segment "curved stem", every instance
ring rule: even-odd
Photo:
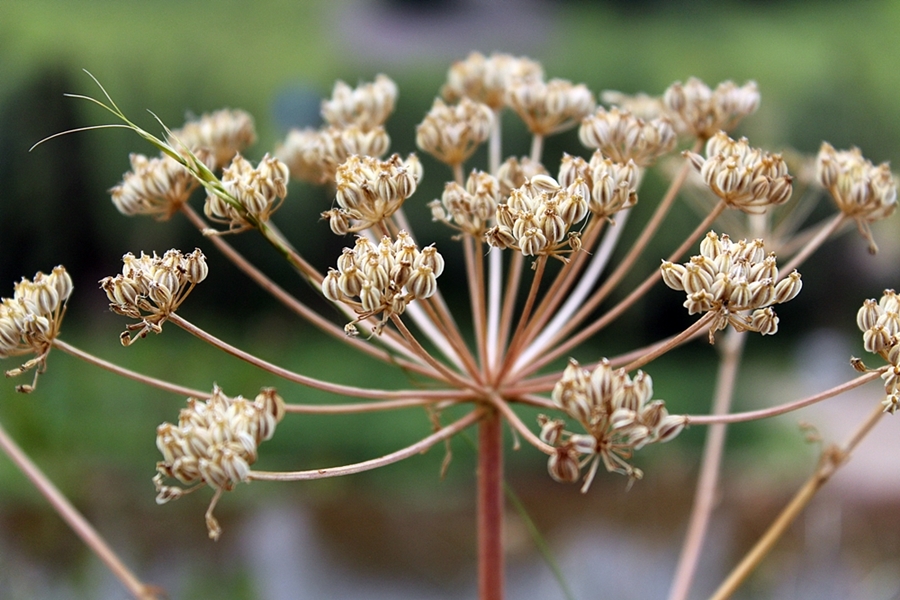
[[[275,365],[237,348],[223,341],[194,325],[173,312],[169,317],[170,321],[188,332],[227,353],[281,378],[309,387],[336,394],[364,398],[381,399],[426,398],[446,399],[460,396],[465,397],[467,393],[456,390],[424,390],[420,391],[412,390],[380,390],[337,384],[302,375]],[[437,377],[437,373],[431,375]]]
[[[846,218],[843,213],[840,213],[833,218],[831,222],[823,226],[809,242],[784,266],[780,268],[781,274],[788,274],[800,265],[834,233],[845,222]]]
[[[96,530],[15,442],[0,424],[0,447],[43,496],[66,523],[90,549],[110,570],[134,598],[141,600],[154,600],[165,596],[164,591],[144,584],[130,571]]]
[[[402,449],[382,457],[345,466],[290,472],[272,472],[251,470],[248,476],[249,480],[268,481],[291,481],[310,480],[349,475],[375,469],[384,466],[395,463],[425,451],[434,445],[462,431],[483,417],[485,409],[477,408],[460,419],[419,441]]]
[[[430,405],[443,402],[449,402],[453,403],[465,401],[465,398],[444,399],[430,398],[406,398],[382,401],[328,405],[318,404],[285,404],[286,413],[305,414],[356,414],[392,410],[397,410],[406,408]]]
[[[412,334],[402,321],[397,315],[391,315],[391,320],[416,353],[429,365],[433,367],[447,382],[451,382],[463,388],[467,388],[480,393],[481,391],[477,383],[467,379],[450,369],[438,361],[432,356],[427,351]]]
[[[714,424],[708,431],[693,505],[684,542],[669,594],[669,600],[683,600],[687,597],[695,573],[713,509],[726,433],[726,424]],[[732,399],[742,352],[747,334],[730,329],[721,344],[722,352],[713,407],[713,414],[724,414],[728,412]]]
[[[686,341],[691,339],[713,320],[717,317],[718,313],[714,311],[710,311],[682,332],[671,338],[664,343],[656,346],[650,351],[636,358],[628,363],[623,367],[626,372],[630,372],[647,364]]]
[[[105,360],[71,345],[58,338],[53,340],[53,346],[67,353],[88,363],[121,376],[149,386],[179,395],[203,399],[211,397],[211,392],[196,390],[175,384],[130,370]]]
[[[736,423],[757,420],[771,417],[794,411],[842,394],[880,377],[888,367],[884,367],[880,369],[868,372],[850,381],[814,395],[798,400],[773,407],[751,411],[721,415],[684,415],[685,425],[702,425]]]
[[[724,600],[730,597],[768,553],[799,514],[809,503],[814,496],[836,471],[848,461],[852,452],[883,416],[884,412],[881,406],[877,406],[850,437],[842,447],[833,446],[824,451],[816,470],[776,519],[757,543],[745,556],[711,597],[711,600]]]

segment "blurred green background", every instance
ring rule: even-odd
[[[124,112],[151,131],[159,130],[147,109],[174,127],[187,117],[223,107],[243,108],[255,116],[260,142],[246,153],[255,160],[274,148],[290,127],[318,125],[318,104],[339,77],[352,85],[385,72],[400,85],[399,108],[388,123],[394,152],[414,151],[414,129],[432,103],[451,63],[474,50],[523,54],[542,62],[548,75],[585,83],[592,89],[659,94],[672,82],[696,75],[712,85],[725,79],[758,81],[762,108],[738,130],[757,146],[814,153],[823,139],[842,149],[857,144],[873,162],[900,160],[900,119],[895,118],[900,89],[900,3],[887,1],[840,2],[708,1],[573,2],[475,0],[348,2],[261,0],[256,2],[3,0],[0,4],[0,283],[2,296],[12,295],[12,282],[63,262],[76,280],[62,338],[121,364],[204,390],[217,383],[228,393],[250,395],[272,379],[208,349],[173,326],[125,350],[116,339],[125,322],[106,310],[106,299],[94,282],[119,270],[122,253],[202,247],[210,258],[211,274],[180,311],[186,318],[249,350],[302,372],[350,384],[389,387],[407,384],[403,376],[353,358],[274,304],[225,261],[180,217],[166,223],[123,217],[114,210],[107,192],[129,168],[128,153],[153,151],[130,131],[108,130],[71,134],[27,151],[36,141],[62,130],[112,122],[101,109],[63,93],[100,94],[82,68],[97,76]],[[56,352],[34,395],[15,395],[12,380],[0,388],[0,422],[149,581],[164,583],[177,598],[334,597],[335,590],[308,582],[303,595],[280,595],[259,582],[259,572],[241,550],[259,513],[302,505],[333,562],[381,581],[388,574],[415,597],[465,597],[473,581],[472,450],[462,439],[454,442],[454,462],[446,481],[437,479],[442,449],[393,468],[336,482],[243,486],[223,499],[218,510],[226,535],[217,545],[206,541],[202,517],[209,495],[202,492],[161,508],[153,503],[154,427],[175,417],[184,400],[123,381]],[[750,340],[747,383],[759,376],[771,383],[742,386],[738,405],[764,402],[773,380],[788,379],[813,330],[830,327],[860,353],[852,316],[862,300],[897,284],[899,248],[896,222],[875,228],[882,253],[871,259],[855,233],[830,244],[803,270],[805,290],[797,300],[781,309],[782,333],[776,339]],[[510,476],[549,539],[587,514],[609,514],[637,528],[655,528],[670,546],[677,543],[703,429],[694,429],[672,444],[638,457],[649,476],[625,496],[621,480],[602,475],[587,498],[546,478],[543,458],[526,449],[510,456]],[[8,461],[0,458],[0,597],[107,597],[123,594]],[[260,469],[305,468],[370,458],[414,441],[430,429],[425,413],[408,411],[368,417],[288,418],[261,451]],[[735,426],[730,435],[734,469],[777,458],[775,481],[810,469],[816,448],[802,448],[795,427]],[[315,265],[331,265],[341,246],[317,217],[332,201],[322,190],[292,181],[288,200],[274,220]],[[647,342],[687,321],[669,290],[656,290],[647,302],[577,355],[587,360]],[[706,412],[713,374],[697,374],[695,364],[712,366],[713,350],[697,345],[652,366],[657,391],[681,412]],[[439,195],[448,171],[425,156],[425,181],[407,207],[421,237],[443,240],[447,233],[431,225],[424,203]],[[232,241],[288,288],[312,303],[316,299],[263,243],[248,233]],[[332,402],[334,398],[287,384],[278,388],[290,402]],[[548,141],[546,157],[582,150],[574,133]],[[525,154],[528,139],[513,122],[506,129],[506,152]],[[512,540],[513,572],[521,546],[521,565],[536,560],[530,543]],[[664,590],[674,550],[663,551],[656,583]],[[688,208],[675,209],[674,224],[696,222]],[[373,589],[343,590],[343,597],[373,597]],[[671,520],[656,514],[660,497],[671,507]],[[658,197],[660,182],[650,179],[646,198]],[[637,275],[655,267],[652,253]],[[631,225],[647,215],[640,203]],[[541,597],[562,597],[552,585]]]

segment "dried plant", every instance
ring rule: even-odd
[[[292,372],[234,347],[183,319],[176,310],[208,275],[204,252],[125,255],[121,273],[101,280],[113,311],[134,320],[120,338],[125,347],[171,323],[279,378],[362,401],[321,407],[293,403],[266,387],[251,401],[219,390],[197,391],[135,373],[85,353],[58,338],[72,284],[63,267],[21,282],[0,307],[0,356],[34,355],[8,376],[42,370],[52,347],[130,378],[190,397],[178,420],[158,427],[157,501],[161,504],[208,485],[214,492],[206,518],[211,539],[223,532],[211,511],[223,493],[249,481],[296,481],[352,474],[401,461],[476,425],[478,429],[477,511],[480,598],[503,597],[503,427],[547,458],[548,474],[558,482],[580,482],[585,493],[601,469],[626,476],[628,486],[645,476],[634,456],[645,445],[669,441],[687,426],[710,425],[695,505],[670,598],[686,598],[710,514],[726,424],[777,415],[829,398],[881,376],[886,390],[847,445],[829,447],[811,481],[715,596],[731,594],[787,525],[881,415],[900,407],[900,303],[892,290],[864,303],[856,318],[867,349],[888,363],[871,370],[855,359],[859,377],[807,399],[776,399],[768,409],[732,414],[729,408],[744,341],[749,331],[772,336],[779,328],[774,306],[791,300],[802,290],[798,265],[852,221],[875,251],[869,224],[896,208],[896,185],[888,165],[874,166],[856,149],[838,152],[825,143],[816,160],[817,182],[794,181],[783,158],[728,135],[760,102],[756,85],[725,82],[712,89],[696,79],[674,84],[659,97],[604,93],[616,106],[598,107],[585,85],[545,77],[539,64],[521,57],[474,54],[452,66],[445,87],[415,132],[419,148],[447,165],[452,179],[429,206],[433,219],[448,226],[446,239],[417,240],[405,211],[428,211],[411,199],[424,172],[417,156],[386,155],[390,141],[383,125],[395,106],[397,86],[384,74],[354,89],[340,81],[321,108],[326,125],[318,130],[292,131],[276,152],[255,164],[241,154],[256,138],[251,117],[240,111],[218,111],[157,137],[128,120],[105,91],[105,101],[79,96],[101,105],[161,152],[157,157],[131,155],[132,169],[112,191],[113,204],[125,215],[146,214],[163,221],[183,214],[202,233],[202,244],[222,253],[250,278],[303,319],[360,352],[433,382],[432,386],[395,390],[350,387]],[[413,445],[381,457],[345,466],[307,465],[308,470],[269,473],[253,469],[261,442],[274,436],[278,422],[307,413],[350,413],[425,407],[435,428]],[[682,306],[697,319],[681,333],[642,348],[582,365],[566,356],[630,308],[658,282],[687,295]],[[647,367],[655,358],[697,338],[720,349],[717,391],[711,415],[686,415],[657,397]],[[343,252],[330,265],[312,266],[272,223],[292,177],[331,187],[336,204],[321,213],[333,233],[347,239]],[[644,281],[611,307],[605,304],[659,232],[674,201],[685,188],[715,200],[699,223]],[[339,323],[314,311],[242,257],[227,241],[227,233],[259,234],[344,316]],[[0,429],[2,445],[136,597],[155,597],[158,591],[139,582]],[[617,264],[610,259],[641,189],[645,171],[664,157],[681,164],[661,199],[640,197],[656,209]],[[785,227],[798,183],[803,195],[834,198],[839,213],[802,231]],[[499,113],[512,108],[532,134],[530,155],[503,158]],[[470,304],[467,310],[444,301],[441,278],[446,261],[462,261]],[[562,157],[543,155],[543,138],[577,126],[584,147]],[[533,405],[548,413],[529,425],[517,416],[516,405]],[[464,165],[485,142],[488,163],[465,174]],[[469,405],[466,415],[447,423],[443,411],[451,405]],[[204,219],[189,202],[198,187],[205,188]],[[737,230],[712,228],[727,210]],[[471,317],[471,333],[459,327]],[[17,389],[33,392],[36,381]]]

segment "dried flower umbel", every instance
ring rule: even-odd
[[[14,286],[14,297],[0,299],[0,358],[30,354],[35,355],[19,367],[6,372],[6,377],[14,377],[35,369],[33,384],[17,386],[18,391],[28,393],[34,390],[38,376],[46,367],[46,360],[54,340],[59,333],[67,302],[73,288],[72,280],[62,265],[54,268],[48,276],[39,271],[31,281],[24,278]]]
[[[240,396],[232,398],[225,395],[220,388],[216,387],[205,403],[195,398],[188,398],[188,406],[180,412],[178,424],[164,423],[158,427],[156,444],[165,459],[157,463],[157,474],[153,479],[158,493],[156,503],[163,504],[207,485],[217,490],[205,517],[211,539],[218,539],[222,531],[212,512],[222,492],[232,490],[237,483],[248,481],[250,466],[256,462],[258,445],[272,437],[276,426],[282,419],[285,413],[284,401],[272,388],[264,388],[252,402]],[[176,479],[188,488],[163,484],[167,478]]]
[[[890,215],[896,203],[894,180],[885,164],[875,168],[856,151],[838,152],[825,145],[819,157],[819,180],[834,196],[840,211],[828,224],[817,223],[773,236],[772,207],[788,212],[794,183],[783,158],[727,135],[760,101],[755,84],[722,83],[713,90],[695,78],[672,86],[661,96],[604,94],[615,105],[596,110],[594,96],[585,85],[545,78],[541,66],[530,59],[474,53],[451,68],[441,95],[417,129],[417,145],[451,168],[441,199],[430,202],[431,217],[453,228],[452,241],[417,242],[410,214],[426,212],[412,197],[423,174],[417,157],[392,154],[384,125],[395,105],[398,87],[384,75],[354,88],[339,82],[321,110],[325,125],[318,130],[292,131],[276,154],[254,164],[243,156],[255,136],[249,115],[220,110],[159,139],[128,120],[109,97],[101,104],[159,150],[164,158],[132,157],[132,170],[113,191],[114,205],[124,213],[165,219],[180,213],[245,274],[299,316],[350,347],[416,378],[408,390],[352,387],[294,372],[231,346],[175,313],[207,271],[203,252],[125,255],[122,273],[101,282],[115,312],[135,320],[121,337],[125,345],[169,322],[276,377],[328,393],[360,398],[362,402],[315,405],[288,404],[269,387],[252,400],[193,390],[113,366],[56,339],[71,284],[63,270],[18,284],[15,297],[0,305],[0,356],[35,353],[24,367],[42,369],[51,345],[130,378],[191,397],[177,424],[163,423],[156,432],[162,457],[154,479],[160,503],[207,485],[215,491],[206,519],[213,538],[222,531],[211,513],[222,492],[252,480],[295,481],[351,474],[415,456],[478,423],[479,591],[484,599],[503,596],[503,427],[508,424],[522,441],[546,456],[551,478],[589,488],[600,468],[627,476],[629,486],[643,475],[634,453],[649,444],[670,441],[688,424],[724,424],[787,412],[882,376],[887,394],[875,413],[898,411],[900,304],[892,291],[865,303],[856,316],[867,348],[889,364],[809,399],[786,401],[751,413],[727,414],[746,331],[774,335],[779,325],[773,307],[794,298],[802,287],[798,267],[847,219],[854,219],[871,243],[870,222]],[[258,448],[287,413],[349,413],[424,407],[434,430],[406,448],[357,464],[283,472],[255,471]],[[686,294],[684,305],[697,320],[671,337],[583,368],[572,359],[564,369],[556,366],[587,338],[603,345],[602,329],[641,299],[658,280]],[[730,325],[721,342],[714,415],[670,415],[680,399],[657,400],[645,364],[708,331],[709,340]],[[325,273],[301,256],[282,230],[307,236],[314,223],[274,225],[275,211],[286,200],[288,176],[331,186],[335,205],[322,213],[334,235],[355,235]],[[613,295],[640,267],[640,259],[666,222],[667,213],[693,167],[718,200],[667,259],[630,292]],[[206,193],[205,216],[233,233],[259,234],[340,314],[320,315],[245,259],[190,206],[191,191],[202,186]],[[709,514],[722,438],[709,435],[694,512],[671,598],[683,600]],[[615,251],[647,170],[661,158],[686,147],[679,170],[627,252]],[[518,114],[532,134],[529,156],[504,151],[500,125],[506,108]],[[581,147],[561,156],[544,157],[544,137],[580,124]],[[749,232],[740,242],[709,230],[727,207],[738,232]],[[849,446],[828,454],[842,459],[824,463],[833,473],[872,424],[870,416]],[[521,403],[542,409],[537,433],[515,413]],[[467,308],[451,304],[441,292],[449,284],[468,293]],[[468,165],[480,144],[487,144],[485,165]],[[469,405],[465,415],[450,422],[449,405]],[[449,282],[443,272],[451,259],[459,277]],[[787,261],[783,276],[767,246]],[[699,241],[700,254],[682,262]],[[578,422],[580,431],[568,431],[566,420]],[[816,490],[828,477],[817,472]]]

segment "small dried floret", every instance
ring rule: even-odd
[[[623,369],[613,370],[607,359],[602,359],[592,372],[581,368],[576,360],[571,360],[552,391],[553,402],[582,425],[587,434],[573,434],[563,430],[561,421],[552,421],[543,416],[539,418],[544,441],[557,447],[557,452],[551,456],[548,469],[555,480],[569,482],[577,480],[580,473],[580,467],[588,461],[592,462],[581,491],[587,491],[601,460],[608,471],[620,473],[637,480],[643,474],[629,463],[634,451],[650,443],[670,441],[684,428],[683,417],[669,415],[662,400],[652,400],[653,388],[650,376],[639,370],[632,379]],[[584,462],[578,455],[588,455]]]
[[[16,386],[18,391],[28,393],[34,390],[38,375],[46,369],[46,360],[54,340],[58,336],[68,299],[73,289],[72,279],[61,264],[54,268],[49,275],[39,272],[30,280],[23,278],[15,285],[13,297],[0,299],[0,358],[30,354],[35,355],[17,368],[6,371],[6,377],[18,376],[34,368],[35,372],[32,384]]]
[[[487,140],[491,130],[494,114],[488,106],[463,97],[457,105],[448,105],[436,98],[431,109],[420,124],[416,128],[416,144],[422,150],[429,153],[442,162],[452,166],[460,164],[470,157],[480,144]]]
[[[141,214],[150,215],[159,220],[166,220],[179,210],[199,184],[195,177],[185,168],[175,160],[165,155],[152,159],[140,154],[131,153],[129,157],[132,169],[123,176],[123,181],[110,190],[113,203],[120,212],[129,216]]]
[[[223,170],[221,181],[223,187],[229,198],[228,200],[214,192],[208,190],[206,203],[204,209],[207,216],[216,221],[228,224],[231,231],[238,231],[251,227],[257,222],[265,222],[280,206],[287,194],[287,184],[289,176],[288,167],[278,159],[266,154],[255,169],[242,155],[237,154],[228,167]]]
[[[392,215],[400,208],[405,200],[414,193],[421,175],[421,166],[416,156],[411,154],[405,161],[395,154],[385,161],[381,161],[374,157],[353,155],[338,168],[336,175],[336,201],[339,206],[340,216],[333,211],[323,213],[323,217],[331,220],[337,217],[356,222],[351,225],[339,227],[346,232],[354,232],[361,231],[379,223]]]
[[[129,253],[123,256],[123,268],[120,274],[102,279],[100,285],[110,299],[110,309],[118,314],[136,319],[140,322],[128,326],[120,337],[122,344],[126,346],[150,332],[159,333],[162,325],[171,313],[175,312],[196,285],[205,279],[208,273],[205,255],[198,248],[186,255],[173,248],[160,257],[155,253],[151,256],[141,253],[140,259]],[[139,331],[132,338],[130,331]]]
[[[780,279],[774,254],[766,254],[762,240],[732,242],[727,235],[719,236],[711,230],[700,244],[700,255],[693,256],[690,261],[680,265],[664,260],[661,266],[661,277],[668,287],[686,293],[687,299],[684,303],[690,314],[714,311],[719,314],[710,328],[710,341],[715,332],[730,324],[739,331],[751,330],[768,336],[777,332],[778,317],[770,306],[786,302],[796,297],[802,286],[800,274],[796,270]]]
[[[356,125],[355,126],[329,127],[318,130],[307,129],[290,131],[284,143],[276,149],[276,156],[287,164],[292,176],[297,179],[317,184],[334,183],[337,168],[353,155],[380,157],[387,153],[390,145],[390,139],[384,127],[378,126],[366,131]]]
[[[647,121],[634,116],[628,111],[614,107],[608,110],[600,106],[594,114],[583,119],[579,131],[579,139],[587,147],[599,150],[606,157],[617,163],[625,163],[632,161],[642,167],[651,166],[659,156],[669,152],[674,148],[677,141],[676,133],[670,121],[664,117]]]
[[[497,225],[485,231],[485,240],[494,247],[510,247],[518,249],[526,256],[552,256],[560,258],[565,246],[572,248],[569,229],[586,216],[588,209],[588,191],[582,179],[577,179],[565,187],[548,175],[534,175],[518,188],[512,191],[506,203],[498,205],[495,214]]]
[[[433,245],[420,250],[406,231],[400,231],[395,241],[385,235],[377,246],[366,237],[358,237],[354,249],[345,248],[337,263],[337,269],[330,268],[322,283],[323,296],[334,302],[344,302],[352,306],[359,316],[353,323],[381,314],[382,318],[372,331],[379,334],[391,316],[402,314],[410,301],[428,299],[437,292],[437,279],[444,271],[444,260]],[[347,330],[349,335],[356,335],[354,327]]]
[[[746,116],[755,112],[759,104],[760,96],[755,82],[751,81],[740,87],[730,81],[725,81],[712,90],[703,81],[692,77],[684,84],[677,82],[670,86],[663,95],[663,102],[670,115],[675,118],[676,128],[680,131],[702,139],[710,138],[719,131],[731,131]]]
[[[869,243],[870,252],[875,253],[877,250],[869,224],[889,216],[893,213],[897,205],[897,196],[896,183],[887,162],[875,166],[868,160],[863,157],[861,151],[857,148],[837,152],[829,143],[823,143],[816,160],[816,174],[819,183],[828,190],[842,213],[848,217],[854,219],[860,232]]]
[[[524,57],[516,57],[506,54],[496,54],[486,57],[477,52],[473,52],[465,60],[454,62],[448,73],[447,82],[442,89],[442,94],[447,101],[455,102],[465,97],[489,106],[493,111],[497,111],[504,106],[507,89],[512,81],[521,80],[539,80],[543,78],[543,70],[539,63]]]
[[[500,184],[496,178],[485,172],[474,170],[469,176],[464,187],[454,182],[447,182],[441,198],[430,203],[434,220],[442,221],[459,230],[478,238],[482,237],[487,227],[487,223],[494,215],[500,200]]]
[[[511,82],[507,91],[506,102],[523,120],[531,132],[536,135],[547,136],[564,131],[576,125],[594,110],[596,103],[590,90],[583,84],[574,85],[566,80],[554,79],[547,82],[537,79],[519,79]]]
[[[884,401],[885,411],[893,413],[897,411],[900,394],[900,296],[892,288],[883,292],[882,296],[877,302],[873,299],[865,300],[857,315],[857,325],[863,333],[864,346],[867,351],[879,355],[889,363],[888,367],[882,374],[886,396]]]
[[[393,111],[398,92],[396,84],[386,75],[379,74],[372,83],[360,84],[355,90],[341,80],[335,83],[331,99],[322,101],[321,113],[324,119],[331,125],[339,127],[355,126],[366,132],[382,126]]]
[[[179,130],[172,131],[170,136],[172,145],[177,149],[183,146],[195,153],[201,149],[207,151],[212,157],[211,168],[218,169],[229,163],[235,155],[256,142],[256,134],[252,116],[247,112],[240,110],[222,109],[209,114],[204,114],[198,119],[189,121]]]
[[[232,490],[238,482],[248,481],[251,465],[256,462],[258,445],[272,437],[276,426],[285,414],[284,400],[271,388],[263,388],[252,402],[239,396],[233,398],[226,396],[217,385],[205,403],[195,398],[189,398],[187,407],[180,412],[178,424],[164,423],[157,428],[156,444],[164,459],[156,464],[157,475],[153,479],[157,492],[157,503],[162,504],[207,485],[218,491],[206,515],[210,538],[217,539],[221,530],[211,513],[220,493]],[[175,479],[188,487],[171,486],[164,483],[166,479]]]
[[[750,214],[763,214],[769,206],[782,204],[790,198],[792,191],[792,177],[788,175],[787,166],[780,154],[771,154],[750,146],[746,137],[735,141],[721,131],[708,140],[706,147],[706,158],[691,152],[685,153],[711,190],[731,207]]]

